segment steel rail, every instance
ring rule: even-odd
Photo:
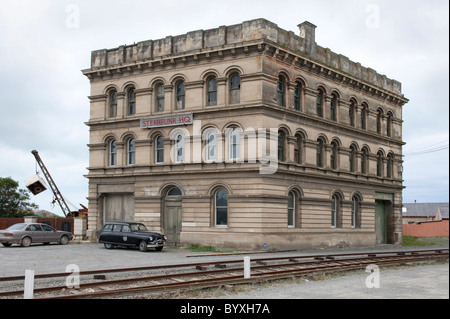
[[[127,272],[151,270],[177,268],[182,268],[202,266],[210,266],[224,264],[242,263],[242,259],[235,260],[216,261],[193,263],[157,265],[128,268],[106,269],[96,270],[80,271],[79,274],[81,276],[85,275],[100,274]],[[299,256],[272,257],[266,258],[258,258],[252,259],[252,261],[259,262],[263,262],[281,260],[297,259],[320,258],[353,256],[370,255],[368,256],[377,255],[386,255],[414,253],[442,252],[449,251],[447,247],[442,249],[416,250],[388,251],[368,252],[336,254],[301,255]],[[68,276],[69,272],[64,272],[60,273],[35,274],[35,279],[39,279],[59,277],[64,277]],[[0,282],[9,281],[18,281],[26,279],[24,275],[20,275],[18,276],[0,277]],[[204,257],[210,257],[209,255]]]
[[[290,263],[256,266],[252,267],[253,273],[253,277],[270,276],[291,276],[308,271],[314,272],[332,269],[342,270],[352,267],[369,264],[377,263],[377,264],[406,262],[411,261],[420,261],[429,259],[448,258],[448,249],[438,249],[434,250],[409,251],[382,253],[381,256],[374,256],[375,253],[342,254],[286,257],[265,258],[255,259],[255,261],[282,260],[289,259]],[[181,277],[190,277],[210,275],[222,275],[226,273],[239,273],[239,275],[222,277],[225,279],[209,279],[213,282],[217,280],[216,284],[228,279],[234,281],[236,279],[242,279],[242,272],[243,268],[232,268],[232,269],[195,272],[132,278],[81,284],[79,289],[84,289],[94,287],[104,287],[110,285],[118,285],[127,284],[135,282],[143,282],[163,280],[170,280]],[[144,290],[159,289],[165,289],[171,287],[184,287],[185,284],[191,284],[196,286],[209,283],[207,279],[200,280],[188,280],[184,282],[180,282],[160,284],[161,283],[135,288]],[[76,297],[70,296],[60,296],[56,298],[75,298],[87,296],[115,294],[114,290],[101,293],[76,294]],[[66,285],[65,286],[53,287],[35,289],[36,294],[43,293],[65,289]],[[0,297],[6,296],[21,295],[23,291],[0,292]],[[342,256],[347,257],[354,255],[368,255],[368,257],[360,258],[351,258],[335,259],[336,256]],[[306,261],[298,262],[299,257],[306,258],[320,258],[320,260]],[[262,272],[263,270],[277,268],[286,268],[290,268],[287,270],[279,270],[266,272]],[[128,288],[123,288],[119,293],[126,293]],[[310,268],[303,268],[295,269],[295,267],[306,267]],[[443,254],[442,251],[447,251],[447,254]]]

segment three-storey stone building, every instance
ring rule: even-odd
[[[400,243],[402,231],[401,211],[402,201],[402,106],[409,101],[402,95],[400,83],[316,44],[314,25],[308,22],[300,24],[300,36],[264,19],[257,19],[237,25],[197,31],[112,49],[92,52],[91,68],[83,71],[91,83],[89,128],[90,136],[88,235],[95,239],[105,220],[132,220],[145,223],[151,230],[164,232],[172,243],[185,245],[192,243],[241,248],[291,248],[340,245],[371,245],[377,243]]]

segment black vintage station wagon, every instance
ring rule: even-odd
[[[154,248],[158,251],[162,250],[165,244],[167,237],[158,233],[149,231],[144,224],[131,222],[106,222],[100,235],[99,240],[100,243],[104,243],[105,248],[110,249],[114,248],[116,246],[139,247],[139,250],[143,252],[147,251],[147,248]]]

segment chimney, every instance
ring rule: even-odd
[[[303,45],[302,48],[304,52],[310,56],[314,56],[316,55],[316,51],[315,32],[316,26],[313,24],[307,21],[306,21],[302,23],[298,25],[298,26],[300,30],[300,37],[304,39]]]

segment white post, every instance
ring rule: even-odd
[[[251,277],[250,270],[250,257],[244,257],[244,277],[245,279],[249,279]]]
[[[24,293],[24,299],[33,299],[34,287],[34,279],[35,271],[33,270],[26,270],[25,274]]]

